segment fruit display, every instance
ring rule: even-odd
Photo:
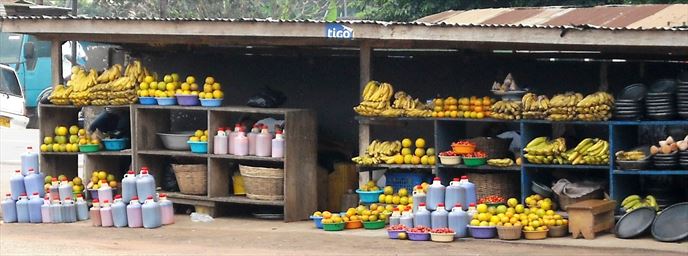
[[[320,216],[323,218],[322,221],[323,224],[332,224],[343,223],[344,221],[342,217],[339,214],[335,213],[334,214],[328,211],[323,211],[322,213],[318,212],[314,212],[313,216]]]
[[[407,231],[407,232],[412,233],[429,233],[433,230],[429,227],[426,227],[421,225],[416,227],[406,229],[408,230]]]
[[[609,163],[609,143],[603,139],[595,138],[587,138],[581,141],[574,149],[566,150],[566,141],[562,138],[558,138],[554,140],[549,140],[545,137],[538,137],[529,142],[523,150],[528,153],[523,155],[529,162],[539,164],[564,164],[579,165],[583,164],[596,165],[604,165]]]
[[[114,175],[103,170],[94,170],[91,175],[90,181],[85,188],[90,189],[99,189],[103,182],[107,182],[109,186],[110,187],[114,189],[118,188],[119,183],[118,183],[116,178]]]
[[[395,117],[403,116],[414,117],[430,117],[432,112],[426,108],[427,106],[418,99],[414,99],[403,91],[394,92],[392,85],[388,83],[379,83],[376,81],[369,81],[364,88],[362,95],[362,102],[357,106],[353,108],[355,112],[363,116],[372,116]],[[394,102],[390,101],[394,95]]]
[[[544,95],[537,95],[533,93],[526,93],[521,100],[522,110],[521,114],[523,119],[543,119],[547,116],[546,112],[549,108],[549,102],[550,102],[548,97]]]
[[[363,165],[373,165],[382,163],[386,163],[388,161],[394,161],[395,155],[399,154],[401,149],[401,141],[383,141],[373,140],[368,146],[364,155],[352,158],[352,161],[358,164]]]
[[[671,154],[678,151],[683,151],[688,150],[688,134],[683,140],[675,141],[673,137],[669,136],[664,140],[659,141],[658,144],[659,146],[655,145],[651,146],[650,151],[652,155],[659,154]]]
[[[386,229],[389,231],[406,231],[407,229],[408,228],[404,225],[402,224],[398,224],[396,225],[391,225]]]
[[[454,230],[453,230],[449,228],[435,228],[430,230],[430,233],[447,234],[451,234],[455,233]]]
[[[203,91],[197,93],[200,99],[223,99],[224,95],[221,84],[215,80],[213,76],[210,76],[205,78],[203,87]],[[198,89],[193,76],[188,76],[186,79],[186,83],[182,83],[181,88],[182,92],[180,93],[183,95],[195,95],[195,93]],[[189,87],[189,89],[186,89],[187,84]]]
[[[631,151],[619,151],[615,153],[616,158],[617,160],[626,161],[637,161],[642,160],[646,158],[645,152],[638,150],[633,150]]]
[[[550,140],[546,137],[538,137],[529,142],[524,148],[524,152],[527,153],[523,155],[530,163],[543,164],[569,164],[568,160],[561,155],[566,151],[566,143],[564,138],[558,138],[554,140]]]
[[[610,119],[612,115],[612,107],[614,104],[614,97],[610,94],[606,92],[597,92],[586,96],[576,104],[577,118],[578,120],[587,121],[599,121],[603,120],[605,121]]]
[[[148,87],[149,87],[148,91],[149,91],[147,96],[159,98],[173,98],[179,89],[181,84],[179,80],[179,75],[176,73],[172,73],[170,74],[164,75],[162,81],[154,81],[149,82]],[[146,88],[140,84],[140,93],[142,93],[141,88]],[[151,77],[145,80],[150,81]]]
[[[522,218],[525,214],[527,223],[522,221],[524,231],[537,231],[548,230],[549,227],[556,226],[568,226],[568,220],[564,219],[561,215],[557,214],[553,211],[553,201],[549,198],[543,198],[538,194],[526,197],[525,202],[528,207],[527,209],[523,209],[523,214],[518,217]]]
[[[75,125],[73,125],[68,128],[65,126],[57,126],[54,130],[54,136],[45,136],[43,139],[43,143],[40,147],[40,152],[79,152],[79,145],[97,144],[102,147],[101,141],[96,134],[89,134],[86,130]]]
[[[189,141],[194,142],[207,142],[208,140],[208,130],[196,130],[193,136],[189,137]]]
[[[73,187],[72,188],[74,194],[79,194],[83,192],[84,190],[84,185],[82,179],[79,177],[74,177],[70,182],[66,175],[60,174],[57,178],[58,181],[68,181],[68,184]],[[46,192],[49,192],[52,182],[53,177],[49,175],[47,175],[44,179],[44,188]]]
[[[495,195],[490,195],[488,196],[483,197],[479,199],[478,200],[478,204],[502,204],[506,202],[503,197]]]
[[[408,138],[406,138],[401,141],[381,141],[375,140],[367,147],[365,155],[352,158],[352,161],[361,165],[390,164],[403,164],[426,165],[434,165],[436,161],[434,148],[429,148],[425,149],[426,140],[422,138],[418,138],[415,140],[415,148],[413,152],[411,147],[414,143]]]
[[[549,107],[546,112],[547,116],[546,119],[553,121],[560,121],[575,120],[577,116],[577,104],[583,99],[583,95],[579,93],[568,92],[563,94],[558,94],[552,97],[549,101]]]
[[[626,212],[630,212],[636,209],[643,207],[648,207],[652,208],[656,211],[659,211],[659,207],[654,196],[648,194],[644,199],[638,195],[630,195],[621,202],[621,206]]]
[[[587,138],[582,141],[573,149],[566,152],[565,155],[572,165],[584,164],[597,165],[605,165],[609,163],[609,143],[603,139],[595,138]]]
[[[359,188],[360,190],[365,191],[378,191],[380,190],[378,186],[376,185],[376,181],[374,180],[369,180],[368,182]]]
[[[491,113],[490,117],[497,119],[512,120],[516,120],[521,119],[522,105],[520,101],[510,100],[502,100],[498,101],[491,106]]]
[[[404,206],[412,204],[413,200],[412,197],[406,188],[400,188],[396,194],[392,186],[385,186],[383,189],[383,194],[380,195],[377,202],[389,205],[399,205]]]
[[[491,166],[500,167],[508,167],[514,165],[514,161],[512,159],[508,158],[503,158],[501,159],[491,159],[487,160],[487,164]]]
[[[494,99],[487,96],[483,97],[478,97],[474,96],[457,99],[451,96],[446,98],[437,98],[433,100],[433,108],[432,117],[443,118],[465,118],[482,119],[490,116],[492,103],[494,103]]]

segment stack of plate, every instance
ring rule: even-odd
[[[676,92],[676,98],[677,102],[676,104],[677,108],[677,112],[680,117],[684,119],[688,119],[688,71],[687,71],[680,74],[678,80],[678,84]]]
[[[645,85],[641,84],[633,84],[624,88],[615,101],[614,110],[613,112],[616,119],[625,120],[640,120],[643,115],[643,100],[645,96],[647,89]]]
[[[674,153],[666,154],[655,154],[653,157],[653,162],[655,167],[660,168],[671,169],[677,166],[679,157],[677,152],[672,152]]]
[[[679,154],[679,163],[684,169],[688,169],[688,150],[684,151],[681,151],[677,154]]]
[[[676,112],[674,97],[674,94],[676,90],[676,80],[670,79],[661,79],[653,83],[646,94],[645,102],[646,114],[648,117],[656,120],[666,120],[671,119],[675,116]]]

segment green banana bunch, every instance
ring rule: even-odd
[[[644,198],[642,198],[638,195],[630,195],[621,202],[621,206],[626,212],[630,212],[639,208],[644,207],[648,207],[652,208],[656,211],[660,211],[656,201],[655,197],[651,195],[648,195]]]

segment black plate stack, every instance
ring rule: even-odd
[[[680,118],[684,119],[688,119],[688,71],[685,71],[678,75],[678,83],[676,93],[676,100],[677,112]]]
[[[624,88],[622,92],[618,96],[615,101],[614,110],[613,112],[615,119],[622,120],[640,120],[643,116],[643,100],[647,91],[646,85],[641,84],[633,84]]]
[[[663,154],[659,153],[654,155],[653,158],[653,163],[656,168],[663,169],[672,169],[676,167],[677,167],[678,163],[679,156],[677,152],[672,152],[674,153],[667,154]]]
[[[676,90],[677,84],[676,80],[672,79],[661,79],[653,83],[646,94],[645,101],[646,116],[655,120],[668,120],[673,118],[676,114],[676,110],[674,96]]]
[[[679,162],[680,166],[684,169],[688,169],[688,150],[684,150],[686,151],[679,151]]]

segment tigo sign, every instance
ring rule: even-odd
[[[328,23],[327,25],[326,23],[326,28],[325,35],[326,33],[326,38],[347,39],[353,39],[354,37],[354,32],[352,28],[345,26],[341,24],[333,23]]]

